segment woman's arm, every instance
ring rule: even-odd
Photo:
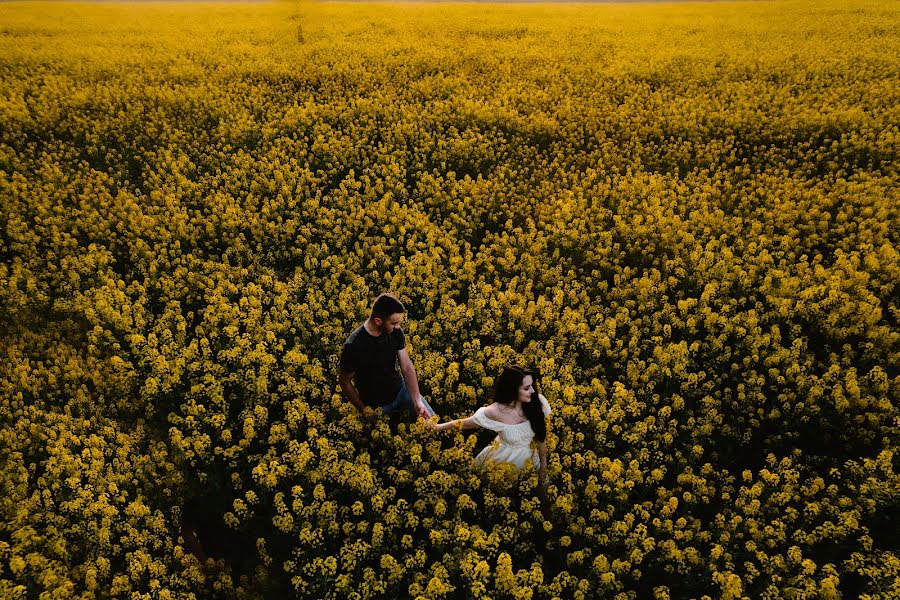
[[[434,428],[439,431],[443,431],[454,428],[467,429],[473,429],[479,427],[474,418],[470,416],[470,417],[463,419],[458,419],[434,425]]]

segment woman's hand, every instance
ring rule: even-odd
[[[456,421],[450,421],[442,423],[438,423],[439,417],[435,416],[430,418],[424,419],[425,425],[426,427],[435,431],[444,431],[453,426]]]
[[[449,429],[454,426],[455,421],[447,421],[447,422],[436,424],[436,430],[439,431],[445,431]]]
[[[439,431],[446,431],[453,428],[457,427],[461,424],[459,420],[453,420],[442,423],[434,423],[433,426],[434,430]]]

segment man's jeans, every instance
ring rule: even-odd
[[[389,415],[392,413],[406,409],[412,416],[417,416],[415,404],[413,402],[404,381],[400,390],[393,401],[380,406],[384,415]],[[435,412],[423,396],[423,401],[429,416],[433,416]]]

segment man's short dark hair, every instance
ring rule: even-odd
[[[405,313],[406,309],[397,297],[389,293],[383,293],[376,298],[372,306],[372,317],[385,320],[395,313]]]

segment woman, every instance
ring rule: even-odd
[[[524,367],[511,365],[506,367],[495,384],[494,402],[488,406],[480,408],[470,417],[433,425],[434,428],[441,431],[457,427],[464,429],[482,427],[499,433],[494,441],[480,452],[475,459],[475,464],[479,466],[490,462],[508,462],[522,470],[530,458],[533,467],[538,469],[540,485],[545,485],[547,466],[546,433],[546,418],[552,413],[547,398],[537,392],[533,373]]]

